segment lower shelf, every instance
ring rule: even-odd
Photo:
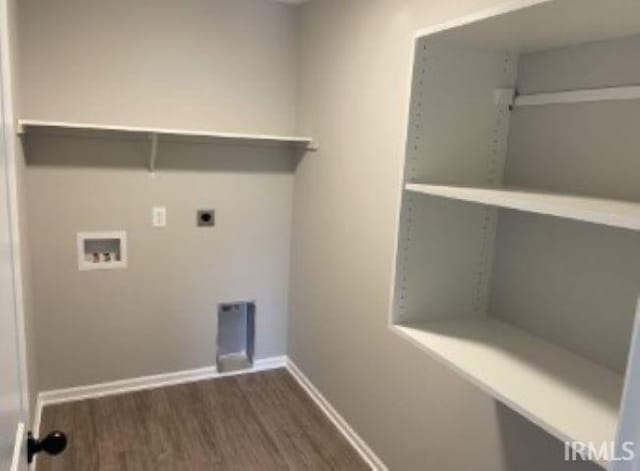
[[[623,383],[622,375],[607,369],[531,334],[491,317],[483,316],[476,318],[442,320],[393,326],[394,330],[451,367],[479,387],[563,441],[569,440],[600,443],[614,441],[618,422],[618,412]]]

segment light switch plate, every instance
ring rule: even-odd
[[[160,228],[162,227],[166,227],[167,223],[167,213],[165,207],[152,207],[152,226]]]

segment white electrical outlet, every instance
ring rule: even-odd
[[[152,207],[152,227],[166,227],[167,223],[167,213],[165,207]]]

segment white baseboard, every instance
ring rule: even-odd
[[[286,366],[286,357],[282,356],[254,360],[253,368],[225,373],[219,373],[215,366],[155,375],[139,377],[84,386],[45,391],[39,393],[36,415],[34,422],[34,433],[36,430],[36,423],[39,425],[41,411],[43,407],[50,405],[108,396],[143,390],[228,376],[250,373],[284,367]]]
[[[291,359],[287,359],[286,366],[288,370],[319,407],[373,470],[378,471],[389,471],[384,463],[330,403],[296,365]]]

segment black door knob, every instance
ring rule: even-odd
[[[28,462],[31,463],[35,454],[44,451],[48,454],[53,455],[57,455],[63,452],[67,445],[67,437],[62,431],[53,431],[43,438],[39,439],[34,438],[31,432],[28,433],[27,447],[28,457]]]

